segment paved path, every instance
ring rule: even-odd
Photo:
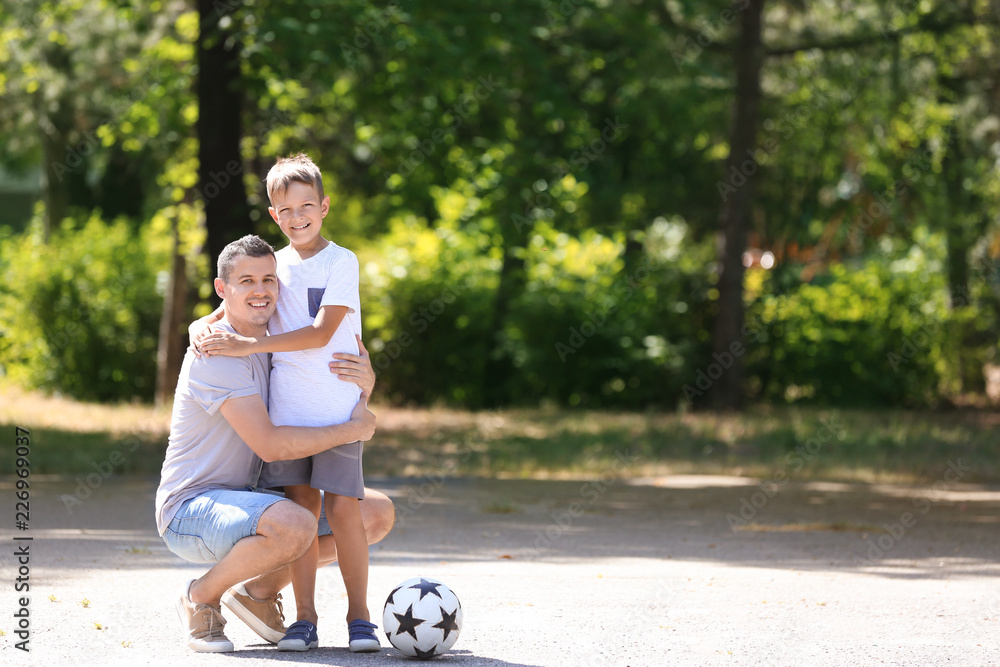
[[[369,606],[379,618],[385,597],[395,584],[416,575],[434,576],[448,583],[462,599],[466,621],[456,646],[439,664],[533,666],[596,665],[1000,665],[1000,533],[1000,491],[948,483],[933,488],[818,483],[760,487],[754,480],[726,477],[668,477],[660,479],[611,482],[435,479],[372,479],[368,483],[394,497],[400,518],[395,531],[372,550]],[[369,666],[410,664],[390,647],[375,655],[350,655],[341,625],[347,602],[335,566],[319,573],[320,649],[306,654],[277,653],[234,618],[226,628],[238,651],[225,655],[194,654],[184,646],[172,601],[182,582],[204,570],[170,555],[155,533],[152,514],[154,479],[111,479],[90,492],[72,480],[33,481],[30,556],[31,653],[16,651],[14,531],[3,528],[0,567],[0,665],[244,665],[287,662]],[[11,516],[14,502],[10,480],[0,483]]]

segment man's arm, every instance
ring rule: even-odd
[[[243,440],[260,458],[267,462],[298,459],[313,455],[336,446],[353,442],[370,440],[375,431],[375,416],[367,408],[368,395],[362,394],[349,422],[322,427],[275,426],[271,421],[261,397],[256,395],[226,400],[220,408],[220,412]]]

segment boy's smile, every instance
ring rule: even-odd
[[[304,257],[311,256],[326,247],[327,241],[320,236],[323,220],[329,209],[329,195],[320,199],[315,186],[293,180],[284,191],[275,194],[269,213],[289,240],[292,247]]]

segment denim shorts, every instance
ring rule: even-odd
[[[247,487],[240,489],[215,489],[184,502],[178,510],[163,536],[164,541],[169,550],[186,560],[197,563],[216,563],[227,554],[239,540],[257,534],[257,525],[264,511],[275,503],[284,500],[284,495],[278,492]],[[322,536],[332,534],[324,512],[320,516],[318,534]]]

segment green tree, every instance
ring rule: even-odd
[[[45,235],[49,234],[74,206],[86,210],[101,208],[110,218],[122,214],[138,219],[152,178],[141,146],[130,152],[114,139],[114,128],[120,124],[134,100],[159,84],[163,72],[139,67],[139,55],[147,40],[155,42],[171,31],[171,11],[178,3],[99,2],[32,0],[14,3],[5,0],[0,15],[0,32],[4,46],[0,50],[1,87],[5,101],[0,110],[0,134],[3,138],[0,161],[14,170],[40,164],[43,168],[43,183],[46,212]]]
[[[590,228],[622,237],[626,258],[620,269],[625,277],[634,271],[643,253],[642,233],[656,216],[680,212],[699,221],[712,207],[704,205],[713,190],[711,141],[693,141],[705,120],[725,117],[724,92],[692,82],[672,58],[672,47],[646,5],[509,1],[492,5],[487,11],[454,2],[391,4],[305,2],[293,7],[268,7],[246,31],[248,69],[261,73],[252,84],[259,108],[294,111],[294,125],[277,127],[255,145],[276,153],[308,147],[334,181],[333,190],[361,200],[373,230],[384,229],[386,220],[411,213],[432,227],[446,221],[489,234],[489,253],[497,259],[496,278],[489,318],[490,349],[475,374],[482,378],[484,402],[496,404],[517,395],[511,342],[520,336],[508,326],[512,304],[526,292],[526,249],[541,221],[574,235]],[[339,44],[340,54],[330,54],[329,44]]]

